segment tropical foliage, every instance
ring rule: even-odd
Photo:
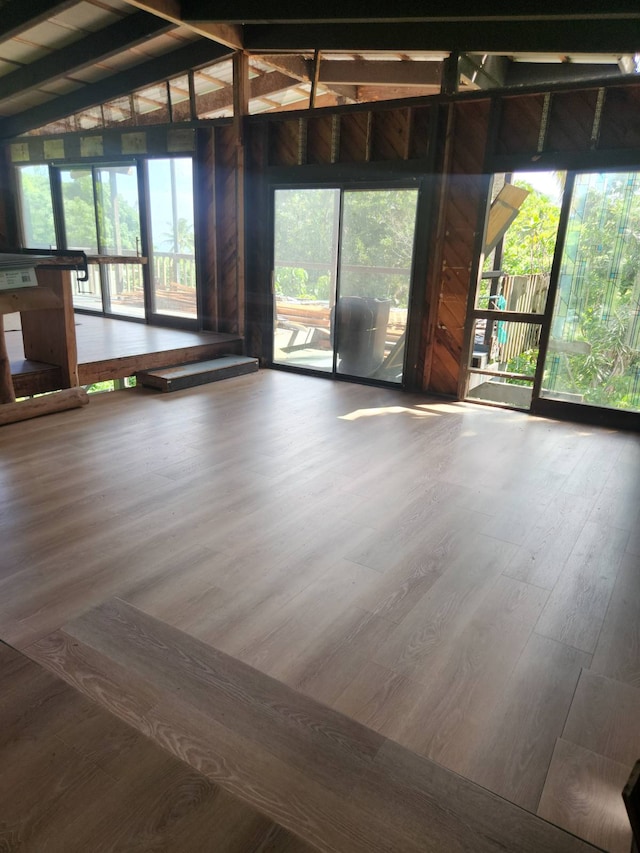
[[[417,190],[349,191],[343,194],[341,231],[338,235],[340,208],[340,191],[336,189],[277,190],[275,200],[275,291],[283,297],[313,300],[328,300],[332,273],[336,263],[339,243],[341,295],[367,296],[391,300],[396,307],[407,308],[414,237]]]

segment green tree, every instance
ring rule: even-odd
[[[398,306],[407,308],[414,238],[417,191],[386,190],[382,191],[349,191],[343,194],[340,257],[341,279],[341,294],[347,295],[370,296],[392,300]],[[340,191],[335,189],[277,191],[275,200],[275,290],[284,296],[313,299],[328,299],[337,246],[337,225],[340,209]]]
[[[29,166],[19,169],[22,204],[22,211],[25,246],[29,248],[46,248],[55,247],[56,243],[53,211],[48,169],[46,166]]]
[[[505,235],[501,267],[508,275],[523,275],[550,272],[553,260],[561,207],[545,194],[538,191],[530,184],[524,181],[515,181],[516,185],[528,190],[529,194],[522,205],[516,218]]]
[[[621,408],[640,408],[640,181],[632,172],[603,176],[579,176],[576,182],[560,274],[559,291],[552,332],[556,340],[568,342],[551,361],[550,384],[552,388],[581,394],[586,402]]]

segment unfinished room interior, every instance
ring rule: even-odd
[[[630,0],[354,2],[253,4],[192,0],[3,0],[0,37],[0,850],[28,852],[274,853],[628,853],[640,839],[640,203],[640,7]]]

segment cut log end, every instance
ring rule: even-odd
[[[89,396],[83,387],[74,387],[69,389],[65,389],[49,394],[27,400],[0,405],[0,426],[34,418],[44,415],[84,406],[89,403]]]

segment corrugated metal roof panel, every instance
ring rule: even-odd
[[[71,8],[51,17],[49,20],[60,25],[91,32],[97,31],[120,20],[123,16],[131,14],[136,11],[134,6],[129,6],[120,12],[109,11],[105,9],[88,2],[81,2]]]

